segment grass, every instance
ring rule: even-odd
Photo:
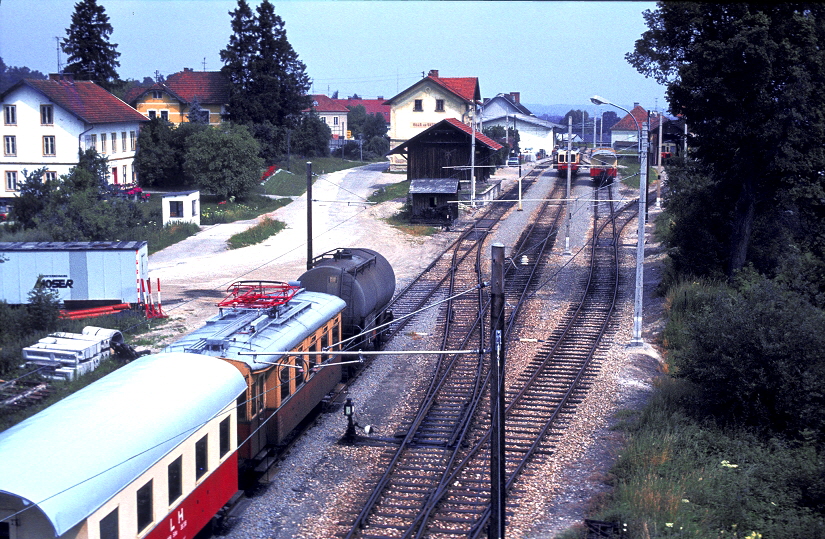
[[[284,229],[287,225],[283,222],[266,217],[254,226],[229,238],[228,243],[230,249],[236,249],[260,243]]]
[[[307,161],[312,162],[313,183],[318,175],[329,173],[365,165],[369,162],[344,160],[333,157],[303,159],[293,158],[288,172],[282,164],[282,169],[271,177],[263,184],[264,190],[267,194],[279,196],[300,196],[306,192],[306,181]]]
[[[368,197],[368,202],[380,203],[397,199],[406,199],[409,192],[410,180],[405,180],[400,182],[386,185],[381,187]]]
[[[208,225],[253,219],[263,214],[271,212],[290,203],[292,199],[286,198],[275,199],[260,195],[251,195],[243,199],[220,200],[216,197],[211,195],[201,195],[201,224]]]

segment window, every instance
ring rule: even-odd
[[[6,191],[16,191],[18,188],[17,175],[17,171],[6,171]]]
[[[126,153],[127,149],[127,134],[124,130],[122,133],[121,131],[121,140],[122,144],[121,151]]]
[[[282,401],[290,395],[290,379],[292,375],[291,368],[285,366],[279,368],[280,386],[280,390],[281,392],[280,397]]]
[[[149,110],[147,111],[148,115],[148,118],[151,119],[155,119],[157,116],[157,112],[154,110]]]
[[[246,421],[247,417],[246,411],[247,405],[246,393],[242,393],[238,398],[236,404],[238,417],[238,421]]]
[[[133,151],[136,149],[136,135],[135,131],[130,131],[130,150]]]
[[[169,201],[169,216],[176,218],[183,218],[183,201]]]
[[[321,350],[322,352],[329,347],[329,337],[326,331],[321,335]],[[321,354],[317,356],[316,362],[319,364],[324,364],[329,358],[329,354]]]
[[[171,506],[175,500],[177,500],[182,494],[182,456],[180,456],[168,465],[168,504]]]
[[[107,134],[102,132],[101,137],[101,153],[106,153],[107,151]]]
[[[444,112],[444,100],[442,99],[436,99],[436,105],[435,110],[438,112]]]
[[[137,508],[137,531],[139,533],[149,526],[153,520],[153,488],[152,479],[145,485],[139,489],[138,489],[136,498]]]
[[[197,217],[197,200],[192,200],[192,217]]]
[[[128,178],[127,171],[128,173],[127,165],[123,165],[122,168],[122,176],[124,183],[130,183],[128,182]]]
[[[7,156],[16,156],[16,136],[12,135],[4,136],[4,154]]]
[[[253,403],[254,408],[253,413],[257,414],[263,411],[264,407],[265,399],[265,375],[260,375],[255,382],[256,388],[256,397]]]
[[[118,508],[116,508],[99,521],[99,531],[100,539],[119,539],[119,521]]]
[[[163,98],[163,94],[162,91],[154,90],[152,92],[152,99],[155,99],[159,100]]]
[[[199,479],[207,473],[208,469],[208,434],[196,442],[195,447],[195,457],[196,479]]]
[[[168,114],[168,110],[164,110],[160,111],[160,116],[163,120],[168,121],[169,116]]]
[[[419,99],[415,99],[417,100],[414,100],[414,111],[423,111],[423,100]]]
[[[97,135],[93,134],[94,135],[90,135],[90,145],[87,145],[87,149],[92,149],[96,151],[97,151]]]
[[[321,119],[326,125],[327,122],[327,118],[324,116],[322,116]]]
[[[55,136],[43,136],[43,156],[53,156],[56,154],[55,145]]]
[[[57,180],[57,173],[54,171],[45,171],[43,175],[42,181],[46,181],[53,182]]]
[[[336,125],[336,127],[339,123],[339,118],[337,117],[333,117],[333,125]]]
[[[220,422],[219,427],[219,453],[221,458],[229,452],[230,448],[230,416]]]
[[[112,153],[116,153],[117,151],[117,134],[113,132],[112,134],[111,132],[111,149]]]
[[[17,125],[16,116],[16,105],[4,105],[4,125]]]
[[[41,121],[41,125],[53,125],[53,105],[40,105]]]

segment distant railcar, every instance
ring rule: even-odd
[[[590,177],[600,186],[608,184],[616,180],[618,156],[614,150],[607,148],[595,149],[591,157],[590,170]]]
[[[556,154],[555,163],[555,167],[561,175],[563,172],[565,175],[569,167],[572,176],[574,176],[578,174],[580,163],[580,153],[578,150],[574,149],[569,152],[565,149],[559,149]]]

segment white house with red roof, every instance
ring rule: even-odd
[[[229,100],[229,84],[227,79],[221,72],[195,71],[189,67],[183,71],[168,76],[164,82],[160,82],[148,87],[135,87],[126,92],[125,101],[148,118],[160,117],[176,125],[190,121],[189,117],[193,104],[197,103],[202,111],[209,111],[208,123],[213,126],[217,126],[226,118]]]
[[[376,99],[364,99],[356,98],[334,99],[337,103],[351,109],[359,105],[364,107],[367,115],[372,116],[379,113],[384,119],[388,129],[388,131],[391,123],[391,108],[383,97],[379,97]]]
[[[0,133],[3,140],[3,152],[0,158],[0,171],[3,183],[0,187],[0,204],[5,205],[12,201],[24,179],[23,172],[46,168],[45,177],[54,179],[69,172],[79,161],[79,152],[92,148],[108,159],[109,174],[108,181],[113,184],[133,183],[136,179],[133,164],[140,126],[148,120],[133,108],[92,81],[75,81],[71,75],[50,75],[48,80],[24,79],[0,95],[3,111]]]
[[[618,150],[625,149],[633,149],[638,148],[640,129],[648,119],[648,111],[639,105],[639,103],[634,103],[634,107],[631,109],[630,114],[626,114],[622,119],[610,128],[611,143],[611,147]],[[667,118],[661,115],[650,115],[650,132],[651,138],[658,129],[660,121],[668,122]]]
[[[315,94],[310,96],[312,100],[311,108],[305,110],[304,112],[313,111],[318,115],[320,119],[330,127],[332,139],[335,141],[342,141],[346,138],[347,128],[347,117],[349,109],[338,101],[322,94]],[[340,142],[333,145],[337,147]]]
[[[390,136],[391,148],[396,147],[445,119],[452,118],[469,125],[473,116],[474,105],[482,100],[477,77],[440,77],[438,70],[430,70],[428,75],[389,100],[385,104],[391,107]],[[403,170],[406,166],[406,161],[399,154],[391,154],[391,170]]]
[[[520,103],[520,92],[511,92],[507,94],[501,93],[484,101],[479,116],[483,128],[491,126],[500,126],[507,130],[513,128],[519,132],[519,146],[522,151],[529,150],[536,153],[540,150],[550,153],[554,148],[557,136],[562,130],[562,126],[536,117],[528,108]]]

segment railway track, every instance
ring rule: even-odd
[[[487,354],[441,356],[421,407],[398,438],[399,447],[385,452],[382,469],[364,503],[339,535],[346,538],[365,537],[477,537],[484,533],[490,516],[490,433],[488,417],[489,403]],[[567,313],[564,325],[546,338],[542,348],[506,394],[506,492],[511,492],[517,480],[533,460],[551,453],[554,438],[572,409],[585,392],[593,358],[611,318],[618,288],[618,236],[630,218],[619,221],[605,204],[596,204],[594,212],[594,235],[590,250],[592,263],[588,280],[582,284],[582,300]],[[508,266],[506,295],[508,304],[514,305],[508,318],[508,334],[515,327],[519,310],[530,295],[558,228],[560,211],[553,212],[547,203],[534,223],[523,235]],[[457,346],[477,338],[483,343],[488,297],[482,288],[472,300],[462,296],[461,303],[477,302],[473,316],[472,307],[458,308],[452,299],[443,311],[444,346]],[[451,258],[450,280],[465,286],[478,277],[480,247],[462,254],[458,248]],[[456,278],[457,271],[471,259],[469,252],[476,254],[472,276]],[[456,324],[464,329],[450,337]],[[466,341],[455,341],[459,334]]]

